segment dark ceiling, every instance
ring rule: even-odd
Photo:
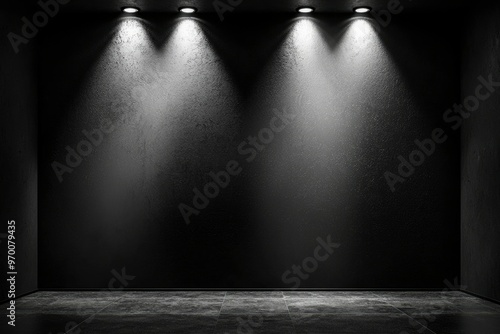
[[[357,6],[366,5],[371,7],[377,10],[387,8],[388,0],[242,0],[240,5],[236,6],[235,12],[293,12],[298,6],[305,5],[314,6],[318,12],[331,13],[342,13],[351,12],[353,7]],[[176,12],[180,6],[194,6],[198,8],[200,12],[214,12],[214,4],[215,0],[72,0],[69,4],[65,6],[68,11],[77,12],[82,11],[86,12],[90,11],[99,12],[115,12],[124,6],[135,6],[140,8],[144,12]],[[451,9],[455,10],[463,7],[467,3],[472,1],[464,0],[400,0],[406,11],[441,11],[445,9]],[[238,3],[240,0],[218,0],[225,3]]]

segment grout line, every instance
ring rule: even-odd
[[[214,328],[213,331],[214,334],[216,333],[217,327],[219,320],[221,314],[222,308],[226,299],[227,293],[227,291],[225,291],[223,300],[221,306],[220,310],[219,311],[217,316],[217,320]]]
[[[491,313],[499,313],[499,310],[484,304],[473,301],[471,302],[473,303],[477,303],[478,306],[483,306],[491,310],[489,311],[471,311],[465,310],[462,306],[458,306],[452,303],[453,306],[463,313],[473,314],[477,314],[486,313],[486,314]]]
[[[63,333],[66,334],[70,334],[77,328],[82,324],[86,322],[90,319],[94,317],[99,313],[105,309],[113,304],[118,302],[122,300],[123,298],[122,296],[115,301],[112,302],[100,309],[96,312],[79,323],[75,326],[70,329],[66,332]],[[94,320],[90,321],[91,322]]]
[[[500,305],[500,300],[494,299],[484,296],[480,294],[475,293],[471,291],[460,289],[462,290],[457,290],[459,291],[466,295],[473,297],[478,298],[484,301],[487,301],[496,305]]]
[[[422,327],[435,334],[437,334],[426,326],[421,323],[414,318],[410,315],[404,311],[393,305],[387,301],[381,298],[383,298],[382,296],[378,295],[376,291],[372,291],[374,292],[370,292],[375,296],[382,302],[394,308],[404,315],[413,320],[417,323],[421,325]]]
[[[399,309],[395,307],[397,309],[409,318],[411,319],[422,326],[422,328],[424,328],[430,332],[436,334],[437,334],[437,333],[431,330],[431,329],[424,325],[420,322],[405,312],[400,310]],[[417,330],[419,331],[422,329]]]
[[[414,318],[409,314],[395,306],[388,302],[382,299],[380,300],[385,303],[394,308],[400,312],[404,315],[411,319],[420,325],[424,328],[426,329],[432,333],[437,334],[426,326],[424,325],[420,322]],[[379,297],[380,299],[380,296]]]
[[[499,306],[495,303],[483,298],[477,296],[471,295],[464,293],[465,294],[471,297],[472,297],[472,302],[473,302],[477,304],[488,308],[492,310],[497,313],[499,313],[499,309],[498,309],[488,304],[492,304],[498,307]],[[463,312],[469,312],[467,311],[462,310],[462,307],[456,306],[459,309]]]
[[[287,299],[284,294],[283,291],[281,291],[283,298],[284,301],[286,306],[288,315],[293,328],[293,333],[297,333],[297,328],[296,330],[295,324],[291,316],[287,301]]]

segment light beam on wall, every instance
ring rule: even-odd
[[[397,90],[394,79],[399,79],[398,85],[403,83],[372,22],[367,19],[354,18],[333,26],[310,17],[293,20],[281,45],[270,58],[258,84],[261,88],[255,94],[255,99],[266,103],[255,106],[255,110],[267,110],[287,107],[296,114],[296,118],[279,134],[274,142],[268,146],[251,171],[259,176],[255,198],[260,199],[255,206],[255,221],[259,221],[258,234],[255,238],[260,244],[263,259],[267,253],[282,254],[282,262],[291,264],[305,254],[312,245],[303,244],[304,239],[314,241],[317,236],[344,230],[348,227],[352,213],[359,209],[355,189],[362,188],[360,171],[366,168],[369,140],[373,130],[370,121],[378,118],[375,112],[395,103],[392,99],[391,89]],[[299,95],[303,96],[300,103],[290,104]]]
[[[318,235],[332,233],[332,224],[323,220],[330,213],[344,209],[331,204],[343,202],[337,198],[348,198],[349,170],[347,164],[348,153],[345,133],[350,131],[345,128],[349,100],[345,99],[347,89],[339,79],[342,66],[331,51],[329,43],[324,40],[321,26],[317,20],[311,17],[300,17],[291,21],[287,27],[287,33],[279,46],[270,56],[266,66],[262,71],[257,84],[258,88],[250,100],[263,102],[251,107],[256,110],[265,110],[267,114],[262,117],[262,127],[272,118],[272,109],[285,110],[296,116],[265,150],[248,172],[259,176],[254,186],[256,202],[254,210],[254,220],[260,224],[255,227],[255,242],[259,243],[264,263],[268,252],[274,254],[284,263],[290,263],[308,252]],[[330,232],[321,231],[321,226],[330,226]],[[304,240],[313,242],[308,244]],[[276,276],[280,275],[277,269]]]
[[[133,215],[128,211],[132,206],[126,204],[130,197],[123,194],[140,193],[146,194],[133,207],[147,210],[161,210],[168,206],[177,207],[179,203],[173,188],[192,196],[192,190],[200,180],[192,181],[196,176],[197,166],[214,164],[214,171],[220,160],[225,164],[230,157],[223,156],[216,159],[215,155],[233,151],[235,144],[226,138],[237,137],[239,128],[237,101],[239,96],[223,63],[211,45],[203,29],[209,29],[208,25],[202,26],[198,18],[179,18],[166,23],[163,29],[151,29],[151,22],[135,17],[126,16],[119,19],[107,46],[96,58],[94,66],[89,70],[81,91],[77,92],[79,118],[85,118],[86,125],[93,126],[102,118],[111,119],[114,131],[106,137],[95,156],[85,167],[89,173],[89,186],[96,194],[93,199],[96,209],[106,213],[106,219],[117,225],[109,224],[104,234],[113,232],[121,222],[129,221]],[[194,155],[198,157],[195,162],[185,159]],[[165,189],[172,189],[172,193],[165,193]]]
[[[149,40],[147,31],[142,20],[136,17],[125,17],[120,21],[116,36],[114,41],[118,41],[117,46],[122,56],[125,56],[132,61],[137,62],[141,48],[149,44]]]

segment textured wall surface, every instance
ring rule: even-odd
[[[24,12],[8,12],[1,10],[0,15],[0,145],[1,150],[0,169],[0,255],[1,264],[0,300],[7,299],[7,287],[5,275],[7,271],[7,221],[16,220],[16,262],[18,275],[16,282],[16,296],[34,291],[37,287],[37,108],[37,97],[35,57],[33,43],[29,44],[16,55],[6,36],[11,31],[18,32],[21,28],[21,18]]]
[[[457,45],[452,26],[426,14],[426,26],[419,17],[397,18],[385,29],[371,19],[340,16],[305,18],[278,16],[238,16],[221,24],[214,15],[183,19],[171,16],[69,18],[52,23],[43,39],[40,106],[40,287],[44,288],[107,287],[112,271],[126,268],[127,275],[136,276],[126,288],[292,288],[299,280],[301,288],[444,287],[443,280],[459,276],[459,155],[457,135],[452,135],[393,193],[383,176],[386,171],[397,173],[399,155],[406,157],[417,148],[414,140],[428,138],[434,128],[442,126],[442,113],[460,98]],[[201,189],[232,160],[238,162],[237,175],[186,224],[178,207],[182,203],[193,207],[194,188]],[[309,259],[328,235],[339,246],[326,258],[322,250],[318,265]],[[304,262],[310,273],[283,275]],[[106,132],[93,132],[95,145],[83,142],[92,130],[102,127]],[[79,148],[84,158],[67,157],[68,153]],[[251,147],[252,136],[261,135]]]
[[[500,90],[498,86],[495,92],[479,106],[478,110],[473,112],[470,118],[465,120],[462,128],[461,187],[461,206],[462,234],[461,259],[462,284],[467,286],[467,290],[500,301],[500,223],[500,180],[499,176],[500,166],[500,135],[499,131],[500,121]],[[486,78],[491,74],[495,82],[500,82],[500,23],[497,19],[500,15],[500,5],[496,4],[476,13],[471,19],[465,32],[462,81],[462,94],[464,98],[474,93],[479,83],[477,77],[482,75]]]

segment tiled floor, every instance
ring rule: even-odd
[[[230,292],[39,292],[17,300],[16,329],[6,326],[5,315],[0,326],[0,333],[72,334],[89,333],[124,334],[177,333],[236,333],[240,334],[257,333],[393,333],[402,334],[417,333],[421,334],[438,333],[500,334],[500,306],[460,292]],[[2,304],[4,312],[6,304]]]

